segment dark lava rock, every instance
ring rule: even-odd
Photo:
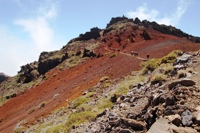
[[[128,18],[124,16],[122,17],[118,17],[112,18],[108,24],[107,24],[106,28],[107,28],[116,23],[120,21],[128,20]]]
[[[182,79],[176,80],[172,82],[168,85],[168,87],[170,90],[177,86],[179,84],[183,86],[191,86],[195,85],[195,82],[193,80],[185,78],[186,79]]]
[[[23,83],[28,83],[33,80],[37,78],[39,75],[38,70],[37,72],[38,64],[37,62],[34,62],[23,66],[21,66],[21,69],[18,73],[20,77],[18,80],[18,82]]]
[[[92,39],[98,39],[96,38],[100,37],[100,31],[102,30],[96,27],[95,27],[91,29],[90,28],[90,32],[86,32],[85,34],[80,34],[79,37],[74,39],[74,41],[84,41]]]
[[[145,29],[140,35],[146,40],[151,40],[151,38],[149,34]]]
[[[82,58],[83,56],[83,58],[86,57],[95,57],[96,55],[94,52],[86,49],[84,49],[83,54]]]

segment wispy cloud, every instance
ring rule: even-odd
[[[170,15],[163,17],[159,17],[160,13],[161,14],[158,10],[154,9],[149,9],[146,3],[143,3],[143,5],[137,8],[136,11],[131,11],[127,13],[127,16],[131,18],[133,18],[137,17],[142,20],[144,20],[146,19],[150,21],[155,21],[160,24],[163,24],[176,26],[179,22],[182,17],[186,11],[188,7],[189,3],[189,1],[187,0],[178,0],[178,4],[174,12],[173,11]]]
[[[14,18],[13,25],[9,25],[1,23],[0,24],[0,37],[1,35],[0,44],[0,48],[1,46],[0,53],[1,61],[0,68],[0,72],[4,72],[9,75],[13,75],[17,74],[17,71],[19,71],[21,66],[34,61],[38,59],[39,54],[43,51],[47,51],[59,49],[66,42],[61,39],[57,35],[52,27],[52,23],[56,20],[57,14],[57,7],[58,1],[50,0],[45,0],[41,2],[34,4],[38,4],[38,6],[31,6],[29,10],[27,6],[28,3],[24,3],[24,1],[20,0],[13,0],[15,1],[17,6],[21,7],[25,7],[23,9],[19,8],[25,12],[27,12],[25,16],[21,18]],[[20,34],[17,38],[15,34],[16,33],[17,33],[20,32]],[[21,35],[22,34],[26,34],[24,35],[30,37],[28,38],[27,38]],[[14,31],[13,33],[13,29],[9,26],[14,27]],[[22,31],[16,31],[16,29],[17,29]],[[31,1],[34,2],[36,1]]]
[[[15,23],[23,28],[25,32],[27,32],[30,37],[34,43],[40,51],[45,50],[52,50],[53,48],[54,33],[52,28],[51,28],[49,24],[52,18],[56,17],[57,12],[56,11],[55,4],[53,3],[51,3],[50,6],[39,7],[38,11],[37,16],[35,16],[25,19],[27,18],[17,19],[15,22]]]

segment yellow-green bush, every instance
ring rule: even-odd
[[[154,84],[160,81],[162,81],[166,80],[167,76],[163,74],[159,73],[156,74],[155,73],[151,79],[151,83]]]
[[[182,51],[176,50],[174,51],[173,51],[167,55],[162,58],[161,59],[161,63],[171,63],[175,61],[178,56],[181,52]]]
[[[86,102],[87,102],[88,99],[85,97],[80,97],[78,98],[74,101],[73,108],[76,108],[82,104]]]

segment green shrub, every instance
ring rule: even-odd
[[[87,102],[88,98],[84,97],[80,97],[78,98],[74,101],[73,108],[76,108],[82,104],[86,102]]]
[[[166,80],[167,76],[163,74],[159,73],[156,74],[155,73],[151,79],[151,83],[154,84],[159,82],[162,81]]]
[[[172,64],[165,64],[167,65],[163,65],[165,75],[166,74],[167,74],[171,72],[174,68]]]
[[[116,57],[118,55],[115,53],[111,53],[109,57],[112,58]]]
[[[70,115],[66,123],[65,124],[65,132],[69,132],[71,128],[75,125],[76,126],[89,121],[93,120],[96,116],[97,114],[94,112],[89,111],[85,111],[85,112],[74,113],[70,114]]]
[[[46,103],[47,102],[42,102],[41,104],[40,102],[39,108],[41,108],[45,107]]]
[[[176,50],[174,51],[173,51],[167,55],[162,58],[161,59],[161,63],[171,63],[175,61],[178,56],[181,52],[182,51]]]
[[[34,112],[35,110],[35,108],[33,106],[28,112],[28,114],[30,114]]]
[[[147,62],[143,62],[142,61],[141,66],[144,67],[142,71],[143,71],[144,74],[148,72],[149,71],[153,71],[157,68],[158,68],[160,61],[159,59],[150,59],[152,60],[148,60]]]

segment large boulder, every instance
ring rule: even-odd
[[[173,124],[171,124],[169,120],[164,118],[159,118],[151,127],[147,132],[148,133],[199,133],[196,130],[189,127],[178,127]]]

